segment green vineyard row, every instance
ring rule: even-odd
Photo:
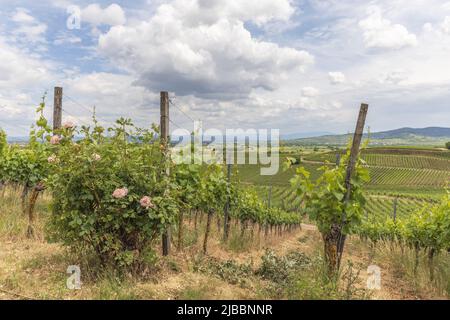
[[[368,187],[377,187],[391,190],[398,188],[422,188],[437,189],[441,190],[449,184],[450,180],[450,171],[444,171],[428,169],[395,168],[391,167],[370,167],[369,169],[371,180],[368,184]],[[238,168],[241,180],[246,183],[258,185],[289,186],[289,179],[294,175],[296,166],[291,168],[287,171],[280,171],[276,176],[261,176],[259,173],[260,167],[256,165],[250,165],[246,166],[241,166]],[[319,164],[304,163],[303,166],[310,172],[313,180],[321,175],[318,169],[322,166]]]
[[[403,168],[435,170],[450,171],[450,158],[447,159],[443,157],[418,156],[383,154],[374,154],[371,153],[367,154],[363,154],[362,158],[370,166],[393,167]],[[314,161],[319,161],[323,162],[326,161],[334,163],[336,160],[336,154],[332,153],[325,153],[321,154],[316,154],[305,157],[305,160]]]
[[[420,208],[427,204],[432,204],[436,202],[427,198],[413,197],[397,197],[377,195],[368,195],[367,199],[365,219],[372,221],[383,221],[388,218],[393,218],[394,214],[394,204],[397,200],[396,211],[396,218],[401,219],[409,216]],[[270,196],[270,206],[279,207],[287,211],[293,211],[300,212],[300,200],[292,190],[290,187],[276,186],[271,187],[266,186],[251,187],[255,188],[260,198],[268,205]]]

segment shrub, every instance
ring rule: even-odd
[[[30,138],[28,143],[25,147],[12,146],[8,146],[6,142],[6,134],[0,131],[0,184],[11,184],[23,188],[21,196],[23,212],[28,215],[29,223],[27,233],[30,238],[34,236],[35,205],[39,195],[45,188],[45,180],[48,176],[50,167],[49,164],[52,147],[47,142],[51,140],[51,129],[43,115],[45,104],[45,96],[37,109],[38,119],[35,125],[30,132]]]
[[[291,252],[285,256],[277,256],[274,252],[270,250],[266,250],[265,254],[261,258],[262,262],[259,268],[256,273],[265,279],[270,280],[278,284],[286,284],[291,273],[295,272],[299,272],[303,269],[309,266],[311,262],[309,258],[304,254],[300,252]]]
[[[249,287],[250,285],[249,277],[253,276],[252,261],[244,264],[240,264],[233,260],[221,261],[220,259],[209,257],[204,263],[196,267],[196,271],[201,272],[215,276],[229,283],[234,285],[238,285],[242,287]]]
[[[347,198],[346,175],[348,162],[350,155],[350,148],[338,166],[330,166],[326,165],[318,169],[323,172],[320,177],[316,180],[311,179],[311,173],[302,167],[297,168],[295,176],[290,181],[311,220],[315,221],[324,241],[324,251],[330,274],[334,274],[338,271],[344,247],[346,236],[355,232],[361,223],[363,214],[363,210],[366,200],[362,190],[362,185],[370,180],[368,170],[364,166],[364,162],[358,157],[355,167],[354,173],[350,181],[351,187],[348,199]]]
[[[116,128],[109,128],[110,135],[105,137],[103,128],[96,125],[92,131],[85,127],[78,133],[74,127],[61,128],[59,147],[55,155],[58,160],[53,163],[53,173],[49,181],[53,194],[53,211],[48,230],[51,238],[62,242],[76,252],[85,254],[87,250],[95,253],[103,265],[136,270],[142,265],[150,249],[151,242],[173,221],[178,209],[176,197],[176,189],[164,171],[164,157],[159,144],[154,137],[154,132],[135,128],[129,120],[119,119]],[[83,138],[75,142],[73,136],[81,133]]]

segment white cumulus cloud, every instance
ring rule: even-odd
[[[26,9],[22,8],[17,8],[11,19],[13,21],[19,23],[23,23],[28,24],[33,23],[36,21],[34,17],[30,15]]]
[[[444,20],[441,24],[440,26],[442,31],[445,33],[450,34],[450,16],[446,16]]]
[[[159,6],[154,15],[148,20],[135,25],[115,26],[99,37],[99,52],[119,67],[137,75],[139,84],[156,91],[163,89],[176,92],[180,95],[192,94],[206,98],[228,99],[248,96],[253,89],[273,90],[278,88],[280,81],[289,73],[301,72],[314,61],[313,56],[305,51],[280,46],[275,43],[255,39],[245,27],[244,22],[251,21],[261,24],[275,19],[290,18],[289,1],[280,1],[274,4],[270,1],[196,1],[177,1]],[[255,7],[250,11],[252,3]]]
[[[251,21],[257,25],[261,26],[271,21],[288,21],[295,11],[295,9],[289,0],[280,0],[276,1],[270,0],[248,0],[244,1],[238,0],[178,0],[163,9],[169,11],[173,10],[175,14],[181,17],[192,24],[213,24],[218,20],[222,18],[233,19],[244,21]]]
[[[319,90],[313,87],[305,87],[303,88],[302,89],[302,96],[307,97],[314,97],[318,96],[319,92]]]
[[[50,81],[57,79],[52,72],[54,65],[50,62],[35,56],[31,56],[21,48],[8,43],[6,39],[0,34],[0,88],[2,88],[0,95],[0,111],[2,115],[0,121],[0,125],[10,132],[24,134],[28,131],[29,125],[33,122],[35,115],[34,111],[46,89],[50,87]]]
[[[344,83],[345,81],[345,75],[341,72],[329,72],[328,74],[330,82],[335,85],[338,84]]]
[[[369,16],[363,20],[359,21],[359,25],[363,32],[364,41],[367,48],[395,49],[399,49],[405,47],[417,45],[417,39],[415,35],[411,33],[409,33],[405,26],[398,24],[393,24],[390,20],[383,18],[381,10],[379,7],[373,6],[367,10]]]
[[[101,8],[100,4],[91,4],[81,10],[81,23],[86,22],[92,24],[93,26],[106,25],[112,26],[125,24],[126,18],[125,13],[121,7],[117,4],[112,4],[105,8]]]
[[[42,43],[46,42],[45,35],[47,29],[47,25],[41,22],[32,16],[28,10],[23,8],[17,8],[13,15],[12,14],[11,19],[16,25],[13,34],[17,41],[27,41],[33,43]]]

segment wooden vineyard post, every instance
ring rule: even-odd
[[[28,225],[27,232],[27,237],[29,238],[33,238],[34,236],[34,232],[35,210],[35,206],[40,192],[41,192],[45,189],[42,183],[38,183],[32,190],[32,192],[28,202],[27,210],[29,223]]]
[[[210,231],[211,222],[213,214],[213,211],[211,210],[208,211],[206,229],[203,244],[203,254],[207,255],[207,244]]]
[[[393,221],[396,222],[397,214],[398,199],[397,196],[394,200],[393,207]]]
[[[62,102],[63,88],[61,87],[55,87],[54,90],[54,97],[53,118],[53,130],[61,129],[62,125]]]
[[[271,201],[272,189],[272,185],[270,185],[268,193],[268,207],[270,210],[271,206]]]
[[[224,241],[228,241],[229,231],[229,227],[230,223],[229,219],[230,203],[230,194],[228,191],[227,198],[227,199],[224,212]],[[231,173],[232,165],[231,163],[227,163],[227,178],[228,188],[230,188],[231,184]]]
[[[362,103],[360,108],[354,136],[353,137],[352,147],[350,151],[350,157],[348,161],[347,170],[345,177],[345,183],[346,193],[344,199],[344,203],[347,204],[350,200],[352,190],[351,179],[356,166],[356,162],[358,161],[359,150],[361,143],[364,131],[364,126],[366,122],[367,113],[369,109],[369,105],[365,103]],[[342,233],[342,229],[347,222],[344,211],[342,219],[342,224],[335,229],[337,233],[338,237],[337,248],[337,270],[339,270],[341,264],[342,254],[344,250],[346,235]]]
[[[55,131],[61,129],[62,125],[62,104],[63,88],[61,87],[54,87],[54,94],[53,115],[53,131]],[[53,214],[55,213],[55,209],[52,209]],[[32,210],[29,214],[33,214]]]
[[[61,87],[54,87],[54,95],[53,116],[53,131],[55,131],[61,129],[62,125],[62,104],[63,88]],[[55,211],[53,208],[53,213],[55,213]]]
[[[339,167],[341,162],[341,155],[342,154],[338,153],[336,155],[336,166]]]
[[[345,202],[349,201],[351,194],[351,177],[354,171],[356,164],[358,158],[360,145],[362,140],[365,122],[368,110],[368,105],[363,103],[361,106],[359,114],[356,128],[352,144],[351,152],[350,153],[350,157],[347,169],[345,183],[346,191]]]
[[[168,159],[167,158],[168,153],[169,135],[169,97],[168,92],[160,92],[160,128],[161,142],[165,159],[164,160],[164,172],[167,176],[169,174],[169,170],[167,164]],[[168,228],[164,231],[162,235],[162,250],[163,256],[168,256],[170,253],[170,227],[166,227]]]

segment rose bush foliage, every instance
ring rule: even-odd
[[[128,120],[120,119],[115,127],[107,130],[97,125],[92,129],[84,127],[79,132],[73,126],[64,126],[59,133],[61,138],[55,156],[59,160],[53,163],[52,174],[47,182],[53,193],[53,214],[49,227],[51,237],[66,244],[76,251],[91,250],[100,258],[103,264],[112,264],[119,267],[128,267],[142,263],[150,249],[150,245],[173,220],[178,210],[177,188],[170,176],[161,171],[162,164],[165,160],[154,131],[138,129]]]

